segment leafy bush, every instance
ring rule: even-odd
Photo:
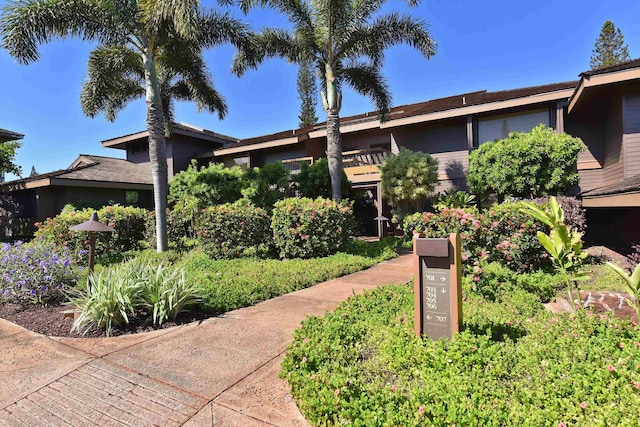
[[[280,161],[275,163],[268,164],[261,168],[250,168],[245,170],[243,178],[245,187],[242,191],[243,196],[250,200],[254,205],[270,212],[275,202],[286,197],[289,187],[289,173]]]
[[[302,162],[299,173],[290,177],[296,186],[300,196],[315,199],[320,197],[328,199],[332,198],[331,182],[328,165],[328,161],[325,157],[317,160],[311,165]],[[354,196],[351,184],[343,170],[342,175],[341,183],[343,199],[353,199]]]
[[[320,198],[314,200],[307,198],[291,198],[275,203],[272,220],[273,240],[281,258],[306,258],[326,256],[335,253],[349,241],[355,231],[355,223],[350,205]]]
[[[308,318],[298,330],[283,362],[281,377],[288,381],[299,408],[312,425],[348,424],[373,426],[396,425],[408,426],[431,425],[435,426],[466,425],[498,426],[511,425],[525,426],[600,425],[635,426],[640,408],[640,379],[637,374],[640,363],[640,329],[616,319],[594,315],[589,311],[557,316],[545,311],[536,298],[522,290],[503,293],[493,302],[470,294],[464,303],[465,329],[451,340],[432,341],[418,339],[413,332],[413,294],[411,286],[384,287],[353,297],[325,316]]]
[[[59,302],[62,298],[64,289],[74,285],[78,279],[78,273],[72,264],[66,247],[57,248],[50,244],[36,241],[30,244],[23,244],[19,241],[13,245],[4,242],[0,251],[0,300],[18,303],[38,303],[45,304]]]
[[[204,252],[213,258],[234,258],[244,256],[266,256],[270,251],[272,240],[270,225],[270,219],[265,210],[256,207],[245,201],[240,201],[233,204],[227,204],[210,207],[199,212],[195,218],[195,231]]]
[[[508,138],[491,142],[485,142],[477,149],[470,153],[467,180],[471,192],[484,195],[495,192],[501,201],[507,196],[527,198],[562,194],[580,181],[576,168],[577,156],[584,146],[580,140],[564,133],[559,134],[549,127],[540,125],[528,133],[516,132],[511,133]]]
[[[197,168],[197,163],[194,159],[187,169],[176,174],[170,182],[169,189],[168,202],[177,210],[188,218],[192,218],[196,212],[209,206],[234,202],[242,197],[243,181],[243,172],[241,168],[236,166],[228,168],[221,164],[210,164],[206,167]]]
[[[153,220],[152,214],[146,209],[114,205],[105,207],[97,211],[99,220],[115,229],[115,233],[97,233],[96,246],[96,259],[101,260],[121,257],[126,251],[144,249],[147,245],[147,230]],[[67,246],[70,252],[79,263],[86,263],[89,246],[88,233],[68,230],[69,228],[89,220],[93,211],[88,209],[83,211],[71,210],[37,224],[38,229],[35,234],[35,238],[60,247]]]
[[[364,242],[346,248],[356,253],[339,253],[323,258],[278,260],[270,259],[262,260],[251,258],[228,260],[213,260],[201,251],[193,251],[184,256],[182,260],[175,264],[176,268],[186,270],[187,280],[202,288],[204,309],[215,314],[255,304],[259,302],[367,268],[397,255],[390,247],[396,243],[390,239],[372,244]],[[369,245],[366,250],[361,245]]]
[[[522,204],[518,202],[509,202],[495,205],[481,214],[475,208],[457,209],[444,208],[438,213],[428,213],[422,214],[422,224],[418,225],[418,215],[409,216],[403,227],[405,234],[417,230],[425,233],[427,237],[446,237],[451,233],[460,233],[463,253],[462,257],[467,265],[479,260],[500,262],[506,265],[514,271],[527,271],[550,268],[551,264],[546,253],[537,240],[536,231],[540,230],[545,231],[549,229],[546,225],[521,212]]]
[[[381,176],[381,186],[382,194],[389,202],[393,209],[393,221],[401,224],[404,216],[416,212],[424,211],[428,199],[438,181],[438,160],[426,153],[420,152],[414,152],[403,147],[396,156],[387,157],[380,168]]]
[[[475,195],[470,194],[462,190],[454,188],[449,188],[443,192],[439,193],[432,197],[432,203],[435,209],[438,211],[444,208],[456,208],[461,209],[472,206],[475,202]]]

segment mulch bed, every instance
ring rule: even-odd
[[[64,316],[62,312],[71,308],[63,305],[41,306],[33,303],[24,305],[9,303],[0,304],[0,318],[10,321],[32,331],[45,335],[53,336],[79,338],[98,337],[105,337],[105,331],[95,327],[88,330],[84,335],[71,331],[73,319]],[[164,323],[161,328],[146,324],[141,321],[134,321],[123,328],[113,327],[111,331],[111,336],[118,336],[152,331],[202,320],[213,316],[209,313],[199,312],[181,313],[175,321]]]

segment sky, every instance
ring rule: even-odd
[[[396,46],[387,51],[383,72],[393,96],[393,105],[409,104],[479,90],[496,91],[579,79],[580,72],[588,70],[592,49],[604,22],[611,19],[624,35],[631,58],[640,58],[640,2],[633,0],[543,0],[535,1],[493,0],[422,0],[418,6],[409,9],[403,1],[390,0],[384,11],[407,12],[425,21],[438,46],[436,55],[428,61],[408,46]],[[40,61],[25,66],[14,61],[5,50],[0,49],[0,127],[25,135],[15,160],[27,177],[33,165],[38,173],[67,168],[80,153],[124,158],[124,151],[101,147],[101,140],[146,130],[144,100],[134,101],[119,114],[115,122],[109,122],[101,115],[91,119],[83,114],[79,99],[89,53],[94,45],[74,39],[63,39],[40,46]],[[299,102],[296,90],[296,66],[279,59],[268,59],[256,70],[250,70],[240,79],[230,72],[233,47],[221,46],[204,52],[205,59],[214,79],[216,89],[226,97],[229,112],[224,119],[198,111],[193,103],[177,103],[175,111],[176,121],[187,123],[238,138],[258,136],[298,127]],[[257,9],[245,16],[233,8],[230,14],[249,23],[256,31],[266,26],[289,28],[288,21],[273,10]],[[344,90],[341,117],[375,110],[371,101],[349,90]],[[220,7],[212,0],[203,0],[205,7]],[[321,122],[326,118],[319,104],[316,112]],[[7,4],[7,0],[0,0],[0,9]]]

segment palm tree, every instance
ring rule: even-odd
[[[240,76],[249,68],[256,68],[266,57],[280,57],[297,64],[313,63],[322,81],[322,102],[327,115],[327,154],[332,184],[332,195],[335,200],[341,200],[342,153],[339,115],[341,107],[342,87],[345,83],[357,92],[372,99],[376,107],[380,120],[384,121],[391,105],[391,95],[381,71],[385,50],[391,46],[406,43],[418,50],[427,59],[435,54],[436,45],[430,36],[425,23],[407,14],[390,13],[374,16],[388,0],[275,0],[240,0],[244,12],[257,5],[273,7],[288,17],[294,28],[292,32],[273,28],[266,28],[256,37],[257,51],[251,54],[240,52],[234,60],[234,71]],[[406,0],[410,6],[415,6],[419,0]]]
[[[198,0],[13,0],[4,7],[0,21],[0,45],[20,63],[27,64],[39,60],[38,45],[57,38],[74,37],[99,44],[90,54],[88,76],[83,86],[81,101],[84,112],[91,117],[103,111],[109,121],[113,121],[118,113],[129,101],[145,96],[147,111],[146,123],[149,134],[149,153],[153,178],[156,221],[157,249],[159,253],[167,249],[166,217],[167,197],[167,166],[165,132],[170,129],[171,99],[195,101],[199,108],[218,113],[221,119],[227,111],[225,101],[213,87],[212,79],[202,59],[202,50],[227,42],[247,51],[251,33],[247,26],[225,14],[200,9]],[[220,4],[229,4],[229,0],[220,0]]]

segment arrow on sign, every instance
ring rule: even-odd
[[[445,280],[446,282],[446,278],[444,276],[440,276],[440,281],[444,282]]]
[[[433,318],[429,315],[427,315],[426,318],[427,320],[431,320]]]
[[[445,288],[442,288],[441,291],[444,295],[446,292],[447,292]]]

